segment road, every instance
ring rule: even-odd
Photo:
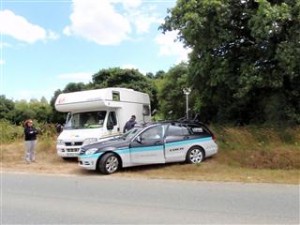
[[[262,224],[299,224],[299,185],[258,184],[226,183],[165,180],[137,179],[127,179],[110,176],[63,176],[5,173],[1,173],[1,224],[147,224]]]

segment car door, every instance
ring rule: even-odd
[[[186,154],[189,148],[190,147],[188,142],[190,138],[190,136],[188,128],[179,124],[170,124],[170,125],[167,130],[165,136],[165,154],[166,162],[172,162],[181,161],[185,160]]]
[[[130,145],[130,156],[132,164],[147,164],[164,163],[165,161],[164,155],[164,151],[163,132],[162,125],[155,125],[157,126],[148,127],[150,128],[146,129],[134,139]]]

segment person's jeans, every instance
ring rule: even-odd
[[[33,140],[29,141],[25,141],[25,159],[27,162],[31,162],[35,161],[35,152],[36,140]]]

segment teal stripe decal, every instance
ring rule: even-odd
[[[121,154],[129,154],[130,152],[133,153],[141,152],[152,151],[162,151],[163,149],[163,145],[157,145],[159,146],[154,146],[140,147],[123,149],[119,149],[115,151],[116,153]]]
[[[121,148],[123,149],[118,149],[115,151],[113,151],[119,154],[119,155],[124,154],[129,154],[130,153],[129,148]]]
[[[80,159],[95,158],[96,159],[100,157],[103,153],[103,152],[99,153],[86,155],[80,155],[79,157]]]
[[[141,147],[131,148],[131,152],[134,153],[142,152],[151,151],[163,151],[163,145],[156,145],[158,146],[153,146]]]
[[[204,142],[212,140],[212,137],[207,137],[209,138],[192,139],[192,140],[190,139],[178,141],[170,142],[171,143],[166,143],[166,147],[177,147],[185,145],[189,145],[196,144],[200,142]]]

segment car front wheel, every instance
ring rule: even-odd
[[[106,153],[99,161],[99,167],[98,167],[101,173],[106,174],[111,174],[115,172],[119,169],[119,165],[120,163],[118,158],[115,154],[111,153]]]
[[[195,164],[201,163],[204,159],[204,152],[202,148],[200,147],[194,147],[190,149],[189,150],[187,154],[186,159],[186,160],[188,163]]]

